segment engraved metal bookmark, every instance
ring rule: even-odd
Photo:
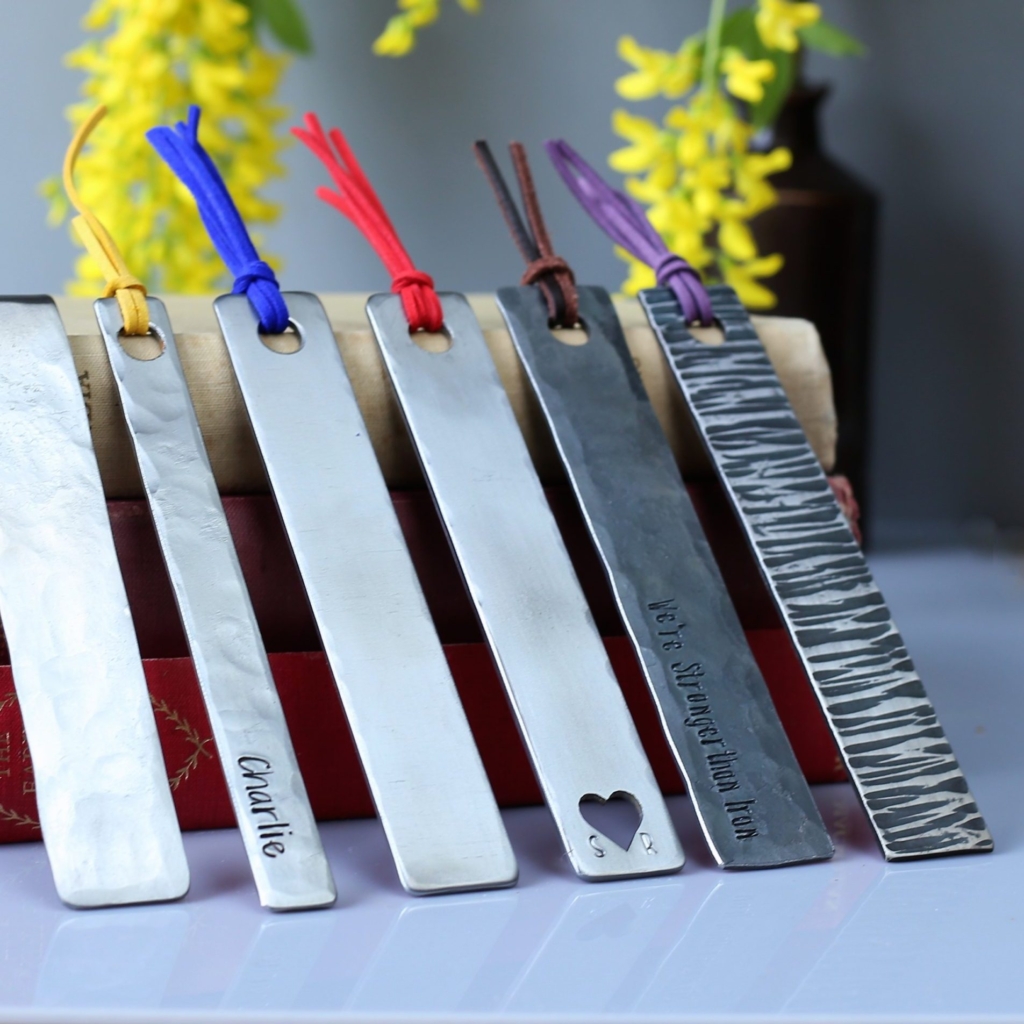
[[[88,907],[176,899],[188,891],[189,875],[91,441],[85,409],[68,340],[56,307],[48,296],[0,298],[0,610],[10,652],[13,675],[31,756],[41,828],[58,895],[71,906]]]
[[[833,847],[752,654],[669,447],[629,351],[613,305],[605,289],[577,286],[580,320],[586,332],[586,344],[570,345],[558,341],[549,328],[549,311],[537,287],[500,288],[497,301],[542,408],[608,578],[710,848],[719,864],[732,868],[768,867],[831,857]]]
[[[446,352],[427,352],[414,342],[399,295],[373,295],[366,307],[413,440],[548,803],[573,866],[582,877],[595,880],[678,870],[684,858],[662,797],[611,668],[475,316],[463,295],[440,295],[450,347]],[[624,847],[593,827],[581,812],[581,803],[613,800],[633,804],[641,821]]]
[[[663,288],[640,292],[640,300],[687,401],[701,437],[733,505],[802,662],[887,859],[895,860],[942,854],[990,851],[994,845],[891,615],[746,312],[730,287],[709,288],[714,317],[725,334],[723,345],[704,345],[692,336],[673,293]]]
[[[337,894],[307,795],[178,356],[175,340],[163,303],[151,297],[147,300],[152,334],[163,349],[152,359],[135,358],[124,349],[121,339],[122,316],[116,298],[99,299],[94,307],[113,371],[164,558],[185,629],[231,800],[262,905],[278,911],[331,905]]]
[[[362,763],[403,884],[411,892],[424,893],[511,885],[518,875],[514,856],[431,619],[326,313],[315,295],[289,292],[284,294],[300,346],[293,352],[273,351],[260,338],[257,316],[245,295],[221,296],[214,304],[266,468],[307,592]]]

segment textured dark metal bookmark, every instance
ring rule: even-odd
[[[49,297],[0,298],[0,605],[16,689],[31,756],[42,833],[58,894],[69,905],[87,907],[175,899],[187,892],[189,874],[113,538],[72,353],[57,308]]]
[[[147,301],[155,358],[135,358],[126,350],[121,336],[122,314],[115,298],[98,299],[95,308],[172,586],[185,629],[231,800],[262,905],[278,911],[333,904],[337,892],[321,842],[198,424],[164,304],[151,296]]]
[[[725,334],[724,345],[704,345],[692,336],[674,293],[664,287],[641,292],[640,299],[689,406],[705,446],[726,489],[803,664],[887,859],[895,860],[942,854],[991,851],[993,842],[890,613],[747,314],[731,288],[710,288],[713,314]]]
[[[513,885],[517,875],[515,859],[431,618],[327,316],[315,295],[290,292],[284,295],[299,345],[291,352],[272,350],[260,337],[258,317],[246,295],[221,296],[215,308],[252,425],[371,790],[404,886],[414,894]]]
[[[374,295],[366,306],[421,463],[517,718],[537,775],[573,866],[582,877],[595,880],[674,871],[682,866],[683,856],[663,799],[626,706],[475,316],[461,294],[440,295],[448,351],[426,351],[413,339],[399,295]],[[610,801],[634,814],[627,830],[616,839],[596,824],[593,804]]]
[[[630,354],[611,299],[602,288],[577,287],[578,312],[587,343],[573,346],[557,340],[549,327],[549,310],[538,287],[500,288],[497,301],[538,398],[608,577],[699,819],[716,861],[728,868],[768,867],[831,857],[833,847],[752,654],[669,447]]]

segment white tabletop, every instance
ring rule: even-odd
[[[816,786],[816,794],[838,849],[832,863],[731,875],[714,867],[685,798],[671,804],[689,860],[680,876],[594,885],[576,880],[561,852],[554,828],[542,807],[505,813],[522,872],[518,887],[500,892],[416,899],[402,893],[377,821],[340,822],[322,826],[341,896],[332,910],[278,916],[259,908],[239,838],[231,831],[192,834],[185,839],[194,881],[190,895],[180,904],[83,912],[64,909],[56,898],[40,843],[0,848],[0,1021],[340,1021],[404,1019],[661,1020],[1002,1019],[1024,1019],[1024,856],[1020,807],[1024,758],[1019,732],[1024,710],[1024,565],[1017,559],[965,553],[875,557],[876,570],[996,840],[996,854],[890,865],[882,861],[849,786]]]

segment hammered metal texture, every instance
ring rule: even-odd
[[[164,348],[156,358],[143,359],[127,354],[118,335],[123,321],[116,298],[98,299],[95,308],[164,558],[188,641],[232,803],[262,904],[276,911],[330,905],[337,894],[307,795],[179,359],[172,329],[162,302],[150,296],[148,303],[152,333]]]
[[[398,295],[371,296],[367,309],[421,463],[571,863],[583,878],[597,880],[673,871],[682,867],[683,854],[663,801],[478,324],[464,296],[444,293],[440,299],[451,344],[446,352],[428,352],[413,341]],[[642,815],[625,847],[596,830],[581,813],[580,802],[585,799],[629,801]]]
[[[578,286],[579,314],[588,341],[582,345],[560,343],[549,329],[547,305],[536,287],[500,288],[497,301],[535,391],[603,565],[705,835],[717,862],[728,868],[770,867],[831,857],[833,847],[755,661],[672,454],[629,351],[611,300],[604,289]]]
[[[362,763],[403,884],[410,892],[423,893],[513,885],[517,875],[515,859],[428,610],[326,314],[317,297],[304,293],[284,294],[301,347],[290,354],[272,350],[261,341],[256,318],[245,296],[221,296],[214,305],[280,512],[296,558]]]
[[[31,755],[41,827],[58,894],[70,905],[86,907],[176,899],[188,890],[189,874],[91,441],[86,412],[67,337],[52,299],[43,296],[0,298],[0,611],[10,652],[15,686]]]
[[[747,314],[731,288],[711,288],[713,310],[726,338],[721,346],[704,345],[692,336],[671,293],[661,288],[641,292],[640,299],[679,384],[717,472],[728,493],[866,809],[887,860],[992,850],[992,839],[890,613]]]

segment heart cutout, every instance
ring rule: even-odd
[[[642,819],[642,810],[639,803],[634,796],[623,791],[616,791],[606,798],[595,794],[587,794],[580,799],[579,810],[586,822],[626,852],[639,829]]]

